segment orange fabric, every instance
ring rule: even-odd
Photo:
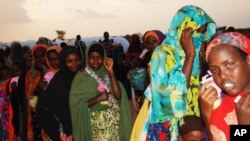
[[[34,57],[34,53],[38,48],[42,48],[46,50],[48,49],[48,46],[43,44],[37,44],[33,46],[32,49],[32,61],[34,61],[35,61]],[[35,62],[33,62],[33,63],[34,63]]]
[[[57,50],[55,51],[59,54],[62,49],[60,46],[51,46],[47,49],[46,54],[46,63],[49,69],[49,71],[54,72],[54,73],[58,71],[58,69],[54,69],[50,64],[47,56],[47,52],[51,50]]]
[[[155,38],[158,42],[161,42],[159,38],[159,37],[156,32],[152,31],[148,31],[144,37],[144,41],[145,40],[149,37],[151,36]]]

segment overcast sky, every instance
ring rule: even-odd
[[[41,35],[53,40],[57,35],[55,30],[62,30],[66,31],[65,38],[75,38],[76,34],[81,34],[82,37],[102,36],[104,31],[109,31],[110,35],[123,35],[137,33],[145,33],[147,30],[156,29],[166,32],[173,17],[177,10],[187,4],[192,4],[203,8],[216,22],[218,26],[234,26],[240,28],[250,27],[250,0],[0,0],[0,42],[10,42],[16,40],[20,41],[33,40],[37,40]]]

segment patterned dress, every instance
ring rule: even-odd
[[[0,86],[0,122],[1,120],[0,125],[0,137],[1,141],[8,141],[9,139],[9,120],[10,116],[9,112],[10,104],[10,98],[6,90],[6,87],[9,82],[8,80],[4,81]]]
[[[199,60],[200,49],[203,42],[210,41],[211,38],[215,33],[216,26],[213,20],[201,8],[191,5],[183,7],[177,12],[172,21],[170,27],[162,44],[155,49],[150,60],[150,85],[144,93],[146,98],[151,102],[145,122],[139,140],[170,140],[177,140],[178,130],[178,123],[184,115],[200,115],[198,104],[198,94],[200,85],[199,78],[200,69]],[[196,53],[193,64],[189,87],[187,87],[186,77],[182,71],[185,59],[185,53],[180,44],[180,38],[184,28],[191,28],[194,30],[193,37],[193,42]],[[207,25],[206,31],[204,34],[196,32],[197,29],[203,25]]]

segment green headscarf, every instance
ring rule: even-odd
[[[72,83],[69,101],[70,105],[70,109],[72,122],[72,126],[74,139],[76,141],[91,141],[92,139],[92,129],[90,121],[90,111],[99,111],[104,110],[109,108],[109,106],[98,103],[97,103],[90,108],[88,106],[88,100],[89,100],[97,95],[98,93],[97,87],[99,85],[97,81],[84,71],[82,71],[77,73]],[[122,96],[122,98],[118,101],[120,109],[120,115],[119,132],[120,140],[123,141],[128,141],[130,137],[132,127],[131,122],[132,124],[130,109],[126,93],[124,88],[122,84],[120,83],[119,83],[121,88]],[[100,77],[103,78],[106,74],[107,73],[103,66],[98,71],[94,72]],[[94,43],[87,47],[86,53],[88,54],[88,50],[94,45],[99,43]],[[104,52],[104,57],[106,57],[106,55]]]

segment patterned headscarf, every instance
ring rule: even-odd
[[[145,92],[146,98],[151,101],[151,111],[158,111],[149,113],[148,123],[161,123],[170,119],[171,123],[171,140],[177,140],[178,130],[177,122],[186,114],[191,115],[195,115],[199,116],[198,97],[199,85],[200,87],[199,78],[199,54],[202,42],[208,42],[212,37],[215,34],[216,26],[215,22],[207,15],[205,11],[198,7],[192,5],[188,5],[183,7],[177,12],[172,21],[170,27],[162,44],[155,49],[150,62],[150,73],[151,83]],[[179,41],[182,33],[183,29],[190,27],[194,30],[206,24],[207,26],[206,32],[203,34],[195,32],[193,34],[193,41],[196,53],[194,60],[190,82],[189,86],[187,89],[186,78],[182,71],[184,63],[185,57],[185,53],[181,46]],[[148,126],[146,125],[144,129],[145,130]]]
[[[238,32],[228,32],[221,34],[212,40],[207,47],[206,54],[206,61],[208,58],[208,56],[211,50],[218,45],[222,44],[226,44],[231,45],[235,47],[239,48],[243,51],[248,54],[250,54],[250,39],[248,38],[244,35]]]

